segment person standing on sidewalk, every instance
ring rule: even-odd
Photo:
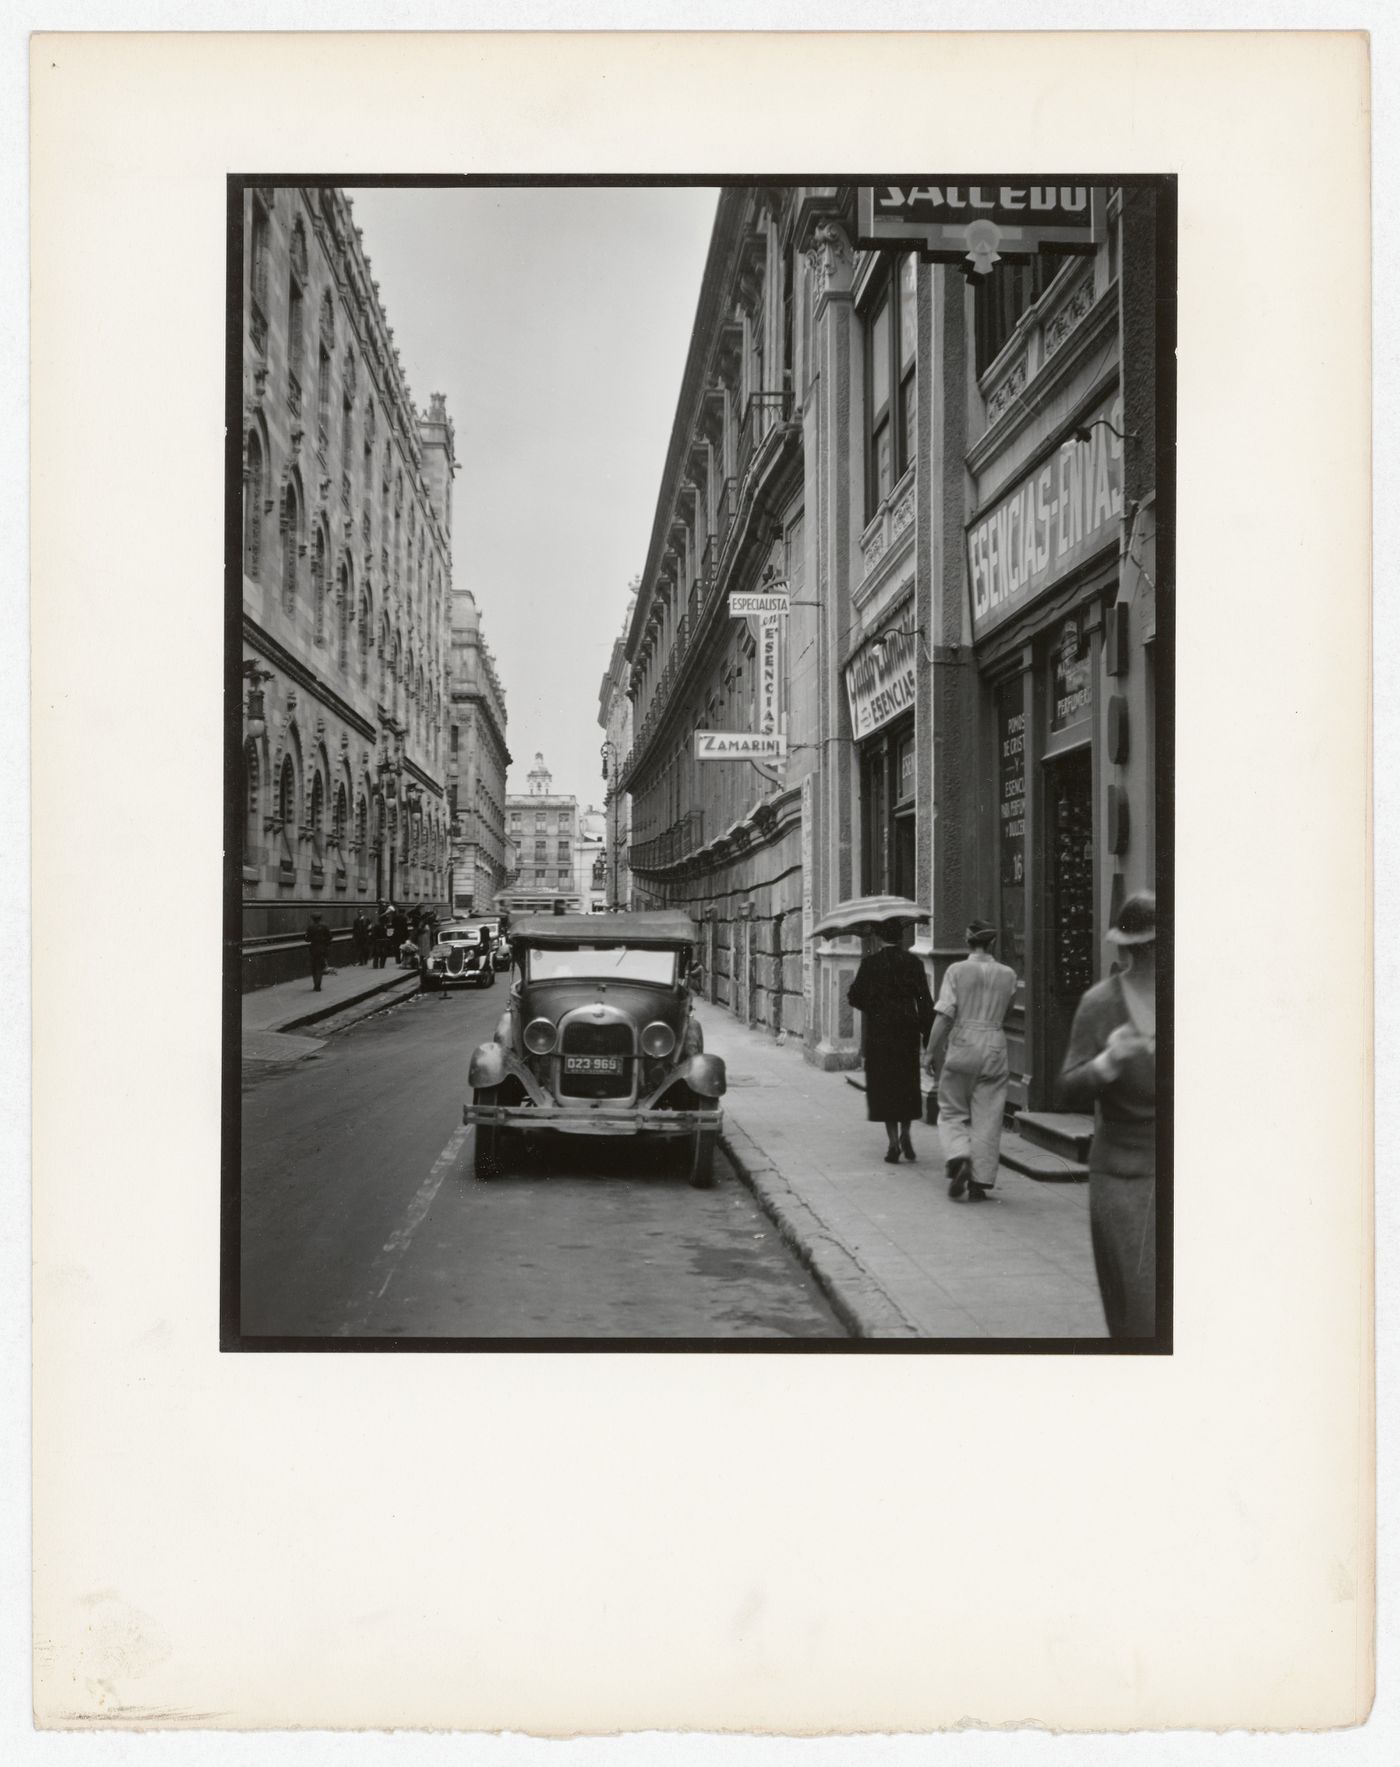
[[[1014,970],[991,956],[996,930],[979,918],[966,929],[969,957],[949,967],[940,990],[928,1056],[929,1072],[938,1072],[938,1125],[951,1197],[958,1198],[966,1191],[970,1201],[980,1201],[995,1186],[1009,1072],[1003,1023],[1018,984]],[[946,1040],[949,1049],[938,1071],[939,1056]]]
[[[1144,891],[1127,896],[1107,937],[1123,954],[1124,968],[1085,992],[1076,1011],[1060,1076],[1059,1099],[1070,1108],[1094,1108],[1095,1126],[1089,1157],[1090,1221],[1094,1259],[1110,1337],[1152,1337],[1155,1332],[1155,893]]]
[[[387,912],[381,908],[371,928],[371,945],[374,969],[381,969],[385,966],[390,944],[390,927]]]
[[[889,922],[876,928],[881,948],[863,959],[847,997],[850,1004],[863,1013],[864,1059],[868,1120],[884,1122],[888,1141],[885,1163],[897,1163],[902,1153],[909,1161],[916,1158],[910,1134],[912,1120],[921,1114],[922,1103],[919,1076],[919,1052],[934,1023],[933,1001],[922,961],[902,947],[904,922]]]
[[[327,966],[332,940],[331,930],[322,922],[321,913],[313,911],[304,936],[310,949],[311,972],[314,991],[321,991],[323,976]]]
[[[370,955],[370,924],[362,908],[353,922],[352,933],[357,965],[364,966]]]

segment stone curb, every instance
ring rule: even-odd
[[[719,1141],[740,1176],[775,1225],[784,1242],[813,1277],[848,1330],[856,1338],[915,1338],[921,1335],[916,1325],[843,1244],[836,1240],[771,1160],[742,1128],[726,1115]]]
[[[357,1005],[372,1003],[368,1010],[377,1011],[385,1003],[381,997],[393,989],[409,983],[416,991],[418,979],[415,972],[397,974],[392,980],[342,999],[336,1003],[319,1007],[307,1013],[271,1026],[258,1027],[279,1032],[293,1032],[300,1028],[353,1010]]]

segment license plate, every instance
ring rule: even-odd
[[[568,1055],[564,1057],[565,1072],[604,1075],[616,1075],[621,1073],[622,1057],[615,1055]]]

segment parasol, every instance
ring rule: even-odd
[[[813,929],[814,936],[832,937],[862,932],[880,924],[901,921],[919,922],[931,919],[930,911],[908,898],[890,895],[873,895],[848,900],[839,904],[817,922]]]

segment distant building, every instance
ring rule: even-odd
[[[434,394],[427,418],[420,417],[406,385],[347,194],[331,187],[257,186],[243,197],[243,389],[241,867],[244,986],[256,986],[306,971],[302,931],[313,908],[338,935],[378,900],[445,905],[448,878],[447,685],[454,441],[443,399]]]
[[[605,910],[608,905],[608,858],[606,840],[606,817],[604,812],[590,805],[578,816],[578,832],[575,849],[575,893],[584,911],[592,912]]]
[[[631,687],[631,668],[625,647],[635,608],[636,588],[634,584],[621,629],[599,689],[599,722],[604,732],[603,757],[607,859],[607,906],[628,907],[631,897],[629,854],[631,834],[631,796],[619,787],[622,764],[631,751],[633,733]]]
[[[480,612],[470,589],[454,591],[452,602],[449,747],[447,786],[451,822],[450,895],[454,913],[489,912],[511,876],[506,837],[506,783],[510,757],[506,737],[506,702],[493,657],[483,635]]]
[[[570,912],[587,906],[577,887],[575,854],[578,829],[578,807],[576,797],[552,792],[552,776],[538,751],[528,777],[528,793],[506,797],[507,839],[516,851],[514,876],[500,895],[500,905],[511,913],[549,912],[561,900]]]

